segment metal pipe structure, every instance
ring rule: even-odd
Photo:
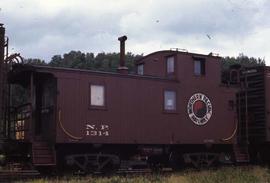
[[[3,101],[4,93],[4,83],[3,79],[4,67],[4,58],[5,42],[5,27],[4,29],[3,24],[0,23],[0,124],[1,129],[3,127],[4,119],[4,99]],[[1,133],[0,135],[2,135]]]
[[[123,37],[119,37],[118,39],[120,42],[120,61],[118,69],[118,73],[119,72],[123,74],[127,74],[128,73],[128,69],[125,64],[125,41],[127,40],[127,36],[121,36]]]

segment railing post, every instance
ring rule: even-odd
[[[249,139],[248,136],[249,138],[248,131],[248,121],[249,123],[248,115],[249,117],[248,112],[248,88],[247,75],[245,75],[245,133],[246,143],[249,143]]]
[[[4,135],[5,132],[4,127],[5,120],[4,119],[4,87],[5,87],[3,83],[4,79],[3,77],[4,73],[4,59],[5,41],[5,27],[4,29],[3,24],[0,23],[0,130],[2,130],[4,131],[0,133],[0,136]],[[2,133],[4,134],[1,134]]]
[[[35,131],[35,119],[36,103],[36,98],[35,94],[36,95],[34,83],[34,74],[32,71],[30,81],[30,98],[31,96],[30,101],[31,99],[30,104],[31,107],[30,108],[31,110],[30,115],[29,132],[29,137],[32,141],[34,139]]]

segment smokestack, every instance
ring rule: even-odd
[[[127,36],[121,36],[123,37],[119,37],[118,39],[120,42],[120,61],[119,65],[118,70],[119,73],[126,74],[128,73],[128,69],[125,65],[125,41],[127,40]]]
[[[4,89],[3,83],[3,79],[4,63],[4,58],[5,42],[5,28],[4,28],[2,23],[0,23],[0,122],[2,121],[4,116],[2,115],[4,114],[3,107],[4,106],[3,101],[4,103],[3,98],[3,90],[4,92],[3,87]],[[1,125],[3,125],[2,123]]]

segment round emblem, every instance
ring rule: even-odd
[[[187,107],[187,111],[190,119],[197,125],[203,125],[207,123],[211,117],[212,113],[212,105],[208,97],[201,93],[195,93],[194,96],[193,94],[189,100]]]

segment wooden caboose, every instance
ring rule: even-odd
[[[121,56],[119,68],[117,73],[21,64],[14,64],[9,74],[9,83],[22,86],[27,94],[27,101],[19,106],[10,106],[7,132],[9,137],[27,147],[25,154],[29,154],[33,165],[37,167],[58,165],[63,167],[67,164],[74,165],[85,171],[95,170],[100,171],[106,168],[130,168],[144,165],[155,167],[175,165],[181,165],[185,163],[191,163],[197,167],[202,165],[211,166],[213,162],[232,162],[232,145],[236,143],[237,120],[236,111],[236,88],[221,83],[221,66],[220,57],[211,54],[207,55],[169,50],[154,52],[136,61],[136,74],[129,73],[124,60],[124,43],[126,36],[119,38],[121,45]]]

